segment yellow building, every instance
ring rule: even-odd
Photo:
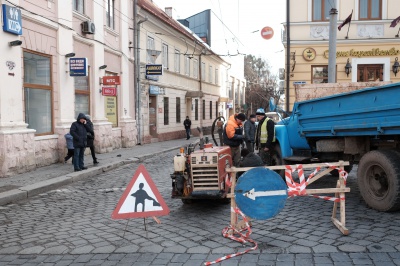
[[[336,8],[338,12],[338,27],[352,13],[351,23],[344,26],[341,31],[337,31],[336,48],[336,83],[351,82],[386,81],[400,82],[400,73],[397,77],[393,67],[400,54],[400,40],[398,34],[400,23],[395,27],[390,27],[392,21],[400,16],[399,0],[290,0],[290,24],[284,23],[285,31],[283,40],[287,57],[287,44],[290,49],[290,65],[286,65],[285,72],[289,71],[289,98],[288,107],[291,112],[295,97],[294,84],[312,84],[328,82],[329,35],[329,13],[332,8],[331,4],[336,3]],[[289,26],[290,38],[286,34]],[[350,71],[346,71],[346,63]],[[286,76],[285,86],[286,88],[287,74]]]

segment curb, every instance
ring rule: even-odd
[[[137,162],[142,162],[146,159],[161,154],[175,150],[179,150],[180,146],[176,146],[178,147],[173,147],[157,152],[150,154],[145,154],[136,157],[130,158],[100,166],[96,166],[80,172],[73,172],[66,175],[61,176],[53,178],[33,184],[0,193],[0,206],[26,199],[39,194],[52,190],[56,189],[62,186],[68,185],[78,181],[98,175],[102,173],[107,172],[122,166],[131,164]]]

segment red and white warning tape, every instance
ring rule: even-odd
[[[250,234],[252,233],[251,228],[245,215],[241,212],[239,208],[232,208],[231,206],[231,211],[240,215],[243,219],[245,223],[246,226],[247,227],[241,230],[237,230],[234,226],[230,225],[222,230],[222,234],[225,238],[229,238],[235,241],[239,242],[243,244],[247,243],[251,243],[255,245],[254,246],[244,251],[228,255],[220,258],[214,261],[209,262],[205,262],[205,265],[210,265],[238,256],[245,254],[251,251],[256,250],[258,246],[256,242],[253,240],[249,238]],[[247,230],[247,233],[243,234],[242,232]],[[239,235],[237,236],[233,235],[235,234]]]
[[[314,172],[309,175],[307,180],[304,175],[303,165],[302,164],[294,166],[286,165],[285,176],[286,181],[288,188],[288,197],[303,196],[311,196],[313,197],[331,201],[338,202],[345,199],[345,197],[332,197],[328,196],[308,195],[306,191],[306,187],[308,186],[310,180],[320,171],[321,167],[317,167]],[[344,179],[344,183],[346,184],[348,173],[345,171],[335,166],[329,164],[325,164],[330,168],[338,170],[340,176]],[[299,184],[293,180],[292,173],[296,171],[297,170],[299,178]]]

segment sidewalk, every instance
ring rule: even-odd
[[[193,137],[189,140],[183,139],[179,139],[142,145],[138,145],[131,148],[113,150],[112,152],[101,154],[96,154],[99,164],[94,166],[90,155],[85,156],[85,165],[89,169],[75,173],[70,159],[68,163],[64,164],[61,163],[39,168],[33,171],[5,178],[0,178],[0,205],[4,205],[8,203],[28,198],[33,196],[80,180],[86,178],[111,170],[123,165],[128,164],[142,160],[148,157],[170,151],[175,150],[179,153],[179,148],[198,141],[200,137]],[[212,139],[208,135],[210,142]]]

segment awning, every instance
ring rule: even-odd
[[[187,91],[185,97],[188,98],[197,98],[205,96],[203,95],[205,94],[201,91]]]
[[[228,102],[229,100],[229,98],[227,97],[220,97],[219,100],[219,102]]]

